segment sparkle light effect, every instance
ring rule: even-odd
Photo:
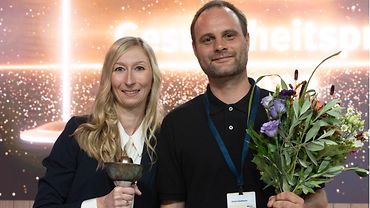
[[[129,34],[133,36],[138,36],[138,34],[134,32],[138,29],[138,27],[135,23],[131,22],[126,22],[117,27],[116,32],[115,30],[114,36],[116,40],[120,38],[125,36],[125,35]]]
[[[276,72],[276,69],[283,67],[290,69],[295,66],[300,66],[300,68],[312,67],[316,64],[318,64],[318,60],[292,60],[284,62],[280,60],[276,59],[270,59],[267,63],[263,61],[253,60],[249,60],[248,65],[249,68],[258,68],[262,67],[269,68],[272,72]],[[173,71],[179,71],[177,70],[186,71],[199,71],[200,67],[198,63],[193,61],[165,61],[158,64],[159,68],[168,70]],[[50,65],[0,65],[0,70],[5,70],[22,71],[26,70],[39,71],[45,70],[58,71],[60,70],[60,65],[56,64]],[[337,60],[334,62],[330,62],[326,63],[326,66],[333,67],[358,67],[363,66],[368,64],[368,60],[347,61],[346,57],[339,55],[343,60]],[[102,63],[86,63],[84,64],[69,64],[69,70],[84,70],[89,69],[101,71]]]
[[[38,127],[34,129],[29,130],[20,132],[20,138],[24,141],[30,142],[31,144],[34,143],[54,143],[64,128],[66,123],[62,121],[58,121],[56,122],[52,122]]]
[[[70,5],[70,0],[62,0],[62,62],[63,60],[62,69],[63,73],[62,78],[62,82],[63,86],[62,91],[63,95],[62,102],[62,120],[64,121],[68,121],[70,117],[70,105],[71,101],[70,96],[71,98],[70,89],[71,91],[70,78],[70,25],[71,21],[70,20]]]
[[[70,94],[71,86],[71,76],[70,72],[71,68],[70,57],[70,43],[71,45],[70,32],[71,4],[70,0],[62,0],[62,25],[61,29],[62,57],[62,65],[61,63],[62,77],[62,121],[58,121],[46,124],[30,130],[20,132],[20,136],[21,140],[26,141],[32,143],[54,143],[64,128],[66,122],[70,119],[70,115],[71,93]],[[55,68],[59,70],[59,67]],[[32,67],[27,67],[32,69]]]
[[[27,70],[36,71],[42,70],[59,71],[61,70],[60,64],[51,64],[49,65],[0,65],[0,70],[4,70],[21,71]],[[100,63],[87,63],[85,64],[69,64],[69,70],[75,70],[92,69],[96,69],[101,70],[102,64]]]

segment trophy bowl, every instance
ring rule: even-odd
[[[143,166],[138,164],[129,163],[115,162],[105,162],[104,165],[107,173],[111,180],[116,181],[128,181],[132,183],[133,183],[138,180],[142,176],[143,172]]]

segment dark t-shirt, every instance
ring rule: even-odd
[[[186,206],[191,208],[218,207],[223,208],[227,206],[226,198],[226,194],[238,192],[239,188],[237,184],[236,179],[228,167],[225,161],[217,143],[210,132],[204,105],[204,95],[200,95],[169,113],[163,121],[159,139],[158,150],[159,157],[158,182],[159,193],[161,200],[172,200],[185,201]],[[249,93],[237,103],[229,105],[224,103],[216,98],[208,88],[207,91],[210,104],[210,111],[211,117],[226,146],[237,169],[240,173],[242,148],[247,122],[247,117],[249,97]],[[244,191],[255,191],[257,207],[266,207],[269,196],[274,195],[273,188],[263,189],[266,185],[260,179],[260,175],[254,164],[251,162],[254,152],[250,150],[244,168]],[[262,105],[258,102],[259,106],[255,122],[255,128],[259,130],[260,126],[267,121],[267,117]],[[268,95],[268,91],[261,89],[260,94],[260,99]],[[251,84],[254,84],[252,79]]]

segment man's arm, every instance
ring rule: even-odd
[[[318,189],[320,190],[315,190],[317,191],[313,194],[311,194],[305,198],[305,204],[304,202],[305,208],[327,208],[328,206],[328,202],[325,190],[323,189]]]
[[[185,208],[185,203],[182,201],[162,201],[160,208]]]

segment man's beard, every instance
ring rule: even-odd
[[[215,79],[225,78],[232,77],[239,75],[245,71],[246,69],[247,60],[243,63],[240,62],[242,61],[236,60],[234,64],[230,67],[232,68],[228,70],[221,70],[217,69],[217,67],[211,64],[208,65],[208,68],[205,68],[204,66],[203,70],[208,77]]]

